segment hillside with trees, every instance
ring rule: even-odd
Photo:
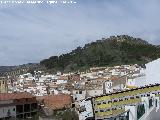
[[[118,36],[112,36],[109,38],[102,38],[102,40],[97,40],[96,42],[92,42],[87,44],[83,47],[77,47],[74,51],[73,49],[70,53],[59,55],[61,56],[53,56],[47,59],[41,60],[40,64],[45,66],[48,69],[64,71],[70,71],[83,70],[87,69],[91,67],[104,66],[110,66],[124,64],[144,64],[148,62],[156,59],[160,57],[160,47],[155,45],[150,44],[147,42],[139,38],[134,38],[130,36],[126,35],[122,35]]]

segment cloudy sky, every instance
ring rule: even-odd
[[[34,4],[3,4],[4,0],[0,0],[0,65],[16,65],[25,63],[38,62],[43,59],[55,55],[59,55],[70,51],[78,46],[82,46],[86,43],[99,39],[113,35],[127,34],[136,37],[140,37],[154,44],[160,44],[160,6],[160,0],[74,0],[78,3],[70,4],[52,4],[50,5],[45,3],[33,5]]]

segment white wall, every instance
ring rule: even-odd
[[[160,59],[158,59],[154,61],[147,64],[146,65],[146,80],[147,84],[149,84],[160,83]]]
[[[141,76],[143,77],[139,77],[135,78],[135,86],[139,86],[138,87],[146,85],[147,84],[146,80],[147,82],[146,77],[147,76]]]
[[[137,118],[137,106],[125,106],[125,111],[129,110],[129,120],[136,120]]]
[[[156,60],[146,64],[145,76],[139,77],[135,79],[135,82],[136,86],[142,86],[151,84],[160,83],[160,59],[158,59]]]
[[[85,107],[85,111],[79,113],[79,120],[84,120],[89,117],[93,117],[93,111],[92,107],[91,100],[84,100],[80,102],[79,101],[79,105],[80,107],[84,106]]]
[[[82,92],[82,94],[78,93],[81,92],[78,90],[74,90],[72,91],[73,97],[73,98],[76,102],[77,101],[85,99],[86,93],[86,89],[85,91],[81,91]],[[77,100],[75,100],[76,97]]]
[[[113,92],[112,85],[112,81],[108,81],[104,83],[105,85],[105,91],[106,93],[110,93]]]
[[[98,90],[94,89],[96,90],[87,90],[87,94],[92,97],[94,96],[98,96],[103,94],[103,88],[102,90]]]
[[[57,80],[56,84],[64,84],[68,82],[68,80]]]
[[[10,112],[10,116],[16,116],[16,106],[11,106],[7,107],[0,107],[0,118],[3,118],[8,116],[8,109]],[[14,109],[15,109],[15,110],[14,111]]]

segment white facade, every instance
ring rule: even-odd
[[[69,81],[67,80],[58,80],[57,79],[56,84],[65,84]]]
[[[158,116],[159,114],[157,111],[159,110],[160,100],[159,102],[159,97],[155,97],[155,96],[154,94],[150,94],[150,96],[148,97],[142,97],[141,99],[141,103],[138,104],[140,104],[144,104],[145,112],[140,118],[139,120],[153,120],[151,119],[147,119],[149,118],[153,118],[155,117],[150,114],[153,113]],[[129,120],[136,120],[137,118],[137,113],[138,103],[137,105],[131,106],[130,105],[126,106],[125,107],[125,111],[129,110]],[[150,104],[149,101],[151,99],[152,99],[152,106],[148,105]],[[156,103],[157,101],[157,105]]]
[[[105,85],[104,84],[105,88],[105,93],[109,93],[113,92],[112,85],[113,84],[112,81],[108,81],[104,83]]]
[[[62,90],[61,92],[64,94],[70,94],[72,93],[68,90]]]
[[[154,61],[147,64],[146,65],[146,80],[147,84],[151,84],[160,83],[160,59],[158,59]]]
[[[82,91],[84,90],[73,90],[72,92],[73,98],[76,102],[77,101],[85,99],[86,95],[86,90]]]
[[[0,118],[3,118],[11,116],[16,117],[16,106],[9,106],[7,107],[0,107]]]
[[[87,118],[93,117],[93,112],[91,100],[85,100],[81,101],[77,104],[79,104],[79,120],[85,120]]]
[[[11,104],[10,106],[6,104],[10,104],[14,102],[11,100],[7,100],[5,101],[0,101],[0,107],[1,105],[0,110],[0,118],[10,117],[8,116],[16,117],[16,106],[12,105]],[[6,105],[7,105],[7,106],[6,107]]]
[[[158,59],[156,60],[146,64],[146,68],[144,73],[144,70],[142,70],[143,75],[145,73],[145,76],[140,77],[135,79],[135,82],[136,86],[142,86],[151,84],[160,83],[160,59]]]
[[[116,70],[118,69],[115,69],[111,70],[113,76],[116,75],[120,75],[120,71]]]
[[[91,97],[98,96],[103,94],[103,89],[94,89],[92,90],[87,90],[87,95]]]
[[[128,111],[129,109],[129,120],[137,120],[137,106],[125,106],[125,111]]]

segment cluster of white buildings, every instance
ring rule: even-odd
[[[132,65],[123,65],[111,67],[99,67],[89,68],[91,69],[84,72],[73,73],[61,74],[63,73],[59,72],[56,74],[51,74],[45,73],[42,71],[34,71],[34,76],[30,73],[23,74],[18,76],[15,78],[9,78],[8,81],[8,91],[9,93],[20,92],[27,92],[38,97],[40,96],[44,96],[49,94],[51,95],[66,94],[71,96],[73,100],[72,103],[76,105],[74,106],[86,106],[87,108],[88,109],[84,110],[84,114],[79,114],[79,116],[80,120],[82,120],[85,118],[86,114],[90,114],[86,111],[90,108],[92,107],[89,105],[94,103],[88,103],[87,99],[94,97],[100,96],[106,94],[110,94],[120,92],[126,90],[130,90],[134,89],[138,87],[149,85],[157,83],[160,83],[160,77],[158,73],[160,70],[160,59],[154,61],[149,63],[142,67],[136,64]],[[84,99],[87,102],[83,102]]]
[[[30,73],[28,73],[24,74],[12,79],[13,78],[9,78],[8,83],[8,91],[9,93],[16,92],[28,92],[36,96],[42,96],[53,93],[56,94],[60,93],[58,92],[62,92],[64,91],[59,91],[57,90],[57,86],[65,84],[68,82],[68,78],[64,76],[62,78],[61,75],[46,75],[42,74],[42,71],[41,71],[36,72],[35,70],[35,75],[33,75]]]
[[[60,94],[58,93],[68,94],[72,96],[74,101],[78,101],[86,98],[100,95],[109,93],[114,92],[120,91],[124,89],[128,89],[136,87],[135,80],[140,77],[144,76],[145,67],[144,69],[136,64],[134,65],[125,65],[110,67],[101,67],[89,68],[91,69],[85,72],[73,73],[62,74],[61,72],[57,72],[57,74],[49,74],[45,73],[42,71],[34,71],[34,76],[30,73],[23,74],[13,78],[10,77],[8,80],[8,91],[9,93],[20,92],[28,92],[36,96],[42,96],[50,94]]]

